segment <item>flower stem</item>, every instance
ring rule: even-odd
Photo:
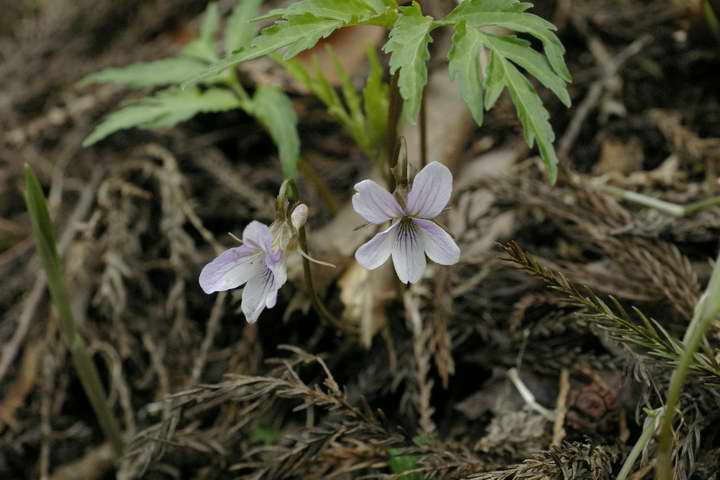
[[[421,163],[420,168],[426,167],[428,160],[427,119],[427,102],[426,98],[427,86],[423,91],[420,112],[420,136],[419,134],[420,142],[420,159]]]
[[[70,351],[73,364],[103,432],[110,441],[117,459],[123,455],[124,443],[120,429],[110,407],[97,370],[86,347],[85,342],[78,332],[71,310],[58,252],[45,198],[39,183],[30,166],[26,164],[25,169],[26,190],[24,194],[26,206],[31,218],[34,237],[47,277],[47,282],[53,303],[58,313],[60,329],[64,340]]]
[[[303,262],[303,268],[306,286],[310,294],[313,305],[322,320],[330,326],[344,331],[342,322],[327,309],[321,300],[315,288],[309,259],[305,256],[302,256]],[[306,228],[303,225],[298,232],[298,239],[301,249],[308,255],[310,255],[307,242]]]
[[[617,477],[617,480],[626,480],[630,474],[633,467],[639,456],[649,443],[658,427],[659,420],[662,415],[663,407],[655,410],[649,411],[644,423],[641,435],[633,447],[625,461]]]
[[[402,100],[398,85],[399,76],[397,71],[392,77],[390,83],[388,117],[386,144],[386,153],[388,169],[391,173],[397,162],[398,128],[399,119],[402,105]],[[394,185],[390,185],[392,190],[394,190]],[[390,175],[391,182],[392,184],[392,175]]]
[[[720,312],[720,255],[714,267],[708,287],[698,303],[691,321],[687,329],[683,340],[684,350],[672,375],[665,405],[665,413],[662,417],[661,429],[659,435],[660,440],[656,468],[656,479],[661,480],[672,480],[672,435],[673,419],[682,393],[683,387],[696,353],[700,347],[706,333]]]
[[[646,195],[610,186],[600,186],[599,189],[616,196],[621,199],[654,209],[672,216],[679,217],[683,217],[691,215],[710,207],[720,205],[720,196],[712,197],[689,204],[685,206],[669,202]]]

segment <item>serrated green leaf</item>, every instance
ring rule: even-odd
[[[564,60],[565,50],[555,33],[556,27],[551,23],[534,14],[525,12],[533,4],[509,0],[465,0],[440,22],[441,24],[456,23],[464,20],[468,26],[494,26],[506,28],[516,32],[526,33],[535,37],[541,41],[550,64],[557,75],[567,82],[571,82],[571,76]]]
[[[253,98],[253,113],[272,137],[278,149],[285,178],[295,178],[297,174],[297,166],[300,156],[300,142],[297,130],[297,117],[291,101],[279,88],[272,86],[262,86],[257,89]]]
[[[376,10],[371,2],[360,0],[302,0],[292,4],[288,7],[284,9],[276,9],[263,16],[255,20],[262,20],[276,18],[288,18],[294,16],[310,14],[316,17],[338,20],[346,24],[353,24],[369,18],[382,12],[384,9]]]
[[[344,24],[338,20],[316,17],[312,15],[292,16],[287,20],[281,21],[263,30],[253,42],[251,47],[243,49],[209,66],[205,73],[188,79],[183,85],[186,86],[216,75],[228,68],[242,62],[270,54],[285,49],[282,58],[289,59],[302,51],[313,47],[321,38],[325,38]]]
[[[433,26],[433,18],[423,15],[418,5],[414,3],[411,7],[400,7],[401,14],[397,19],[391,31],[389,41],[383,46],[383,51],[391,55],[390,60],[390,73],[393,74],[399,70],[398,86],[404,102],[404,113],[409,123],[415,124],[422,101],[423,90],[427,82],[427,62],[429,58],[429,52],[428,45],[432,40],[430,33]]]
[[[360,97],[352,83],[350,76],[340,62],[331,46],[327,44],[326,50],[333,63],[337,77],[340,82],[340,86],[344,101],[347,106],[353,122],[359,126],[363,125],[363,116]]]
[[[83,146],[89,146],[120,130],[136,127],[149,129],[158,128],[168,128],[188,119],[199,113],[224,111],[240,108],[240,103],[236,96],[228,90],[216,88],[204,91],[195,88],[186,90],[176,89],[168,89],[134,103],[128,104],[122,108],[108,115],[83,142]]]
[[[118,68],[109,68],[92,74],[81,80],[80,85],[85,86],[90,84],[109,83],[125,85],[132,88],[136,88],[180,84],[189,77],[200,74],[207,70],[207,64],[190,57],[180,56],[156,61],[134,64]]]
[[[419,456],[415,455],[403,454],[401,449],[394,448],[388,449],[389,457],[388,463],[392,472],[399,475],[404,480],[424,480],[424,476],[419,473],[406,473],[417,468]]]
[[[487,72],[486,78],[484,83],[485,87],[485,107],[486,111],[492,109],[505,87],[505,81],[503,71],[496,54],[491,53],[491,57]]]
[[[531,84],[512,63],[498,56],[496,58],[499,68],[502,68],[508,89],[522,127],[526,142],[530,148],[537,142],[539,152],[546,166],[551,185],[555,183],[557,176],[557,168],[558,160],[553,145],[555,137],[552,127],[549,121],[550,115],[543,105],[539,96]]]
[[[226,24],[224,40],[224,50],[226,55],[245,47],[249,46],[257,31],[257,25],[251,20],[257,16],[262,0],[237,0],[237,3],[232,12]]]
[[[366,119],[367,134],[371,148],[376,148],[383,144],[387,131],[388,112],[389,104],[388,96],[389,88],[387,84],[383,82],[383,70],[378,60],[375,48],[369,47],[368,52],[368,56],[370,71],[363,93],[363,103]]]
[[[464,101],[468,106],[477,125],[481,126],[483,122],[483,92],[481,76],[481,68],[479,58],[482,46],[479,33],[476,29],[467,29],[464,22],[460,22],[456,27],[452,39],[452,47],[448,54],[450,78],[459,82],[460,92]]]
[[[570,95],[567,90],[565,81],[554,72],[545,57],[531,48],[530,44],[526,41],[511,37],[501,37],[489,34],[478,33],[481,37],[483,43],[496,53],[512,61],[523,68],[537,79],[557,96],[565,106],[570,107],[571,103]]]

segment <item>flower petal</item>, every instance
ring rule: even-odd
[[[277,289],[273,288],[273,274],[269,269],[265,269],[261,274],[255,276],[248,281],[242,293],[241,309],[246,318],[249,323],[255,323],[266,306],[268,302],[273,296],[276,300]]]
[[[272,254],[272,243],[273,237],[270,228],[266,225],[258,221],[251,221],[245,228],[243,232],[243,243],[262,249],[267,254]]]
[[[413,219],[413,221],[420,229],[423,232],[425,252],[430,259],[435,262],[442,265],[453,265],[459,261],[460,253],[460,249],[452,237],[441,227],[432,221],[421,219]]]
[[[452,184],[453,178],[449,169],[441,163],[435,162],[431,162],[419,172],[415,176],[407,201],[407,211],[409,215],[427,219],[432,219],[439,215],[449,202],[452,192]]]
[[[266,268],[262,252],[248,245],[228,249],[204,267],[201,272],[199,279],[200,286],[206,294],[228,290],[239,287],[253,277],[257,275]]]
[[[402,283],[415,283],[419,281],[426,266],[426,262],[424,248],[423,235],[419,228],[411,222],[400,222],[392,246],[392,253],[393,263],[397,274]]]
[[[352,198],[353,207],[355,211],[369,222],[375,224],[382,224],[394,218],[400,218],[403,214],[403,210],[395,199],[390,193],[375,182],[371,180],[363,180],[355,185],[356,192]]]
[[[391,253],[395,235],[394,231],[400,223],[398,222],[385,230],[378,233],[370,240],[357,249],[355,254],[355,258],[360,265],[369,270],[377,268],[386,262]]]
[[[266,297],[265,305],[267,309],[273,308],[276,304],[277,300],[277,296],[278,290],[272,290]]]

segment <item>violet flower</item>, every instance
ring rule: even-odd
[[[265,308],[273,308],[276,303],[278,290],[283,286],[287,279],[287,273],[284,255],[284,245],[273,247],[274,234],[271,228],[257,221],[253,221],[244,228],[241,246],[226,250],[202,269],[199,280],[201,288],[207,293],[230,290],[246,284],[242,294],[241,309],[249,323],[254,323]]]
[[[452,191],[452,175],[448,168],[437,162],[432,162],[422,169],[415,177],[403,207],[393,195],[372,180],[365,180],[355,185],[356,194],[352,197],[353,209],[370,223],[381,224],[391,221],[391,226],[373,237],[356,251],[355,258],[364,268],[371,270],[380,267],[391,255],[398,278],[405,284],[419,282],[426,265],[425,254],[433,261],[442,265],[452,265],[459,261],[460,249],[450,235],[432,220],[440,214],[449,202]]]

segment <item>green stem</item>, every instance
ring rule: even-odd
[[[60,329],[64,340],[70,351],[74,367],[104,433],[111,442],[116,458],[123,456],[124,444],[121,431],[109,405],[99,375],[83,340],[77,330],[70,305],[52,226],[43,192],[30,166],[26,164],[25,169],[26,190],[24,194],[26,205],[30,215],[37,248],[47,275],[47,282],[53,303],[58,313]]]
[[[672,430],[674,416],[680,400],[684,384],[695,356],[702,343],[706,333],[720,312],[720,255],[716,262],[708,287],[698,303],[691,321],[687,329],[683,340],[684,348],[678,364],[672,375],[665,405],[665,413],[662,417],[656,474],[658,480],[672,480]]]
[[[342,322],[333,315],[325,306],[321,300],[315,288],[311,270],[310,262],[306,256],[303,256],[303,268],[306,285],[311,297],[312,302],[315,309],[325,323],[332,327],[343,330]],[[298,237],[300,248],[304,251],[306,255],[310,255],[307,242],[306,228],[303,225],[298,232]]]
[[[398,129],[399,118],[402,106],[402,99],[399,91],[398,82],[399,78],[398,71],[392,76],[390,84],[387,132],[386,143],[386,156],[388,164],[388,170],[391,172],[395,168],[397,161]],[[390,190],[393,191],[395,186],[392,175],[390,175]]]
[[[664,213],[677,217],[682,217],[691,215],[710,207],[720,205],[720,196],[713,197],[689,204],[684,206],[669,202],[646,195],[610,186],[603,185],[598,187],[600,190],[605,191],[622,199],[644,206],[652,208]]]
[[[229,75],[226,83],[232,90],[236,95],[240,101],[242,105],[243,110],[247,111],[251,109],[252,100],[248,94],[242,86],[240,82],[236,72],[232,71]]]
[[[420,112],[420,152],[421,168],[426,166],[428,161],[427,125],[427,102],[426,98],[427,86],[423,91]]]
[[[655,410],[649,411],[644,423],[642,433],[626,459],[617,477],[617,480],[626,480],[630,474],[635,463],[642,452],[645,449],[652,438],[658,426],[658,420],[661,416],[664,409],[660,408]]]

